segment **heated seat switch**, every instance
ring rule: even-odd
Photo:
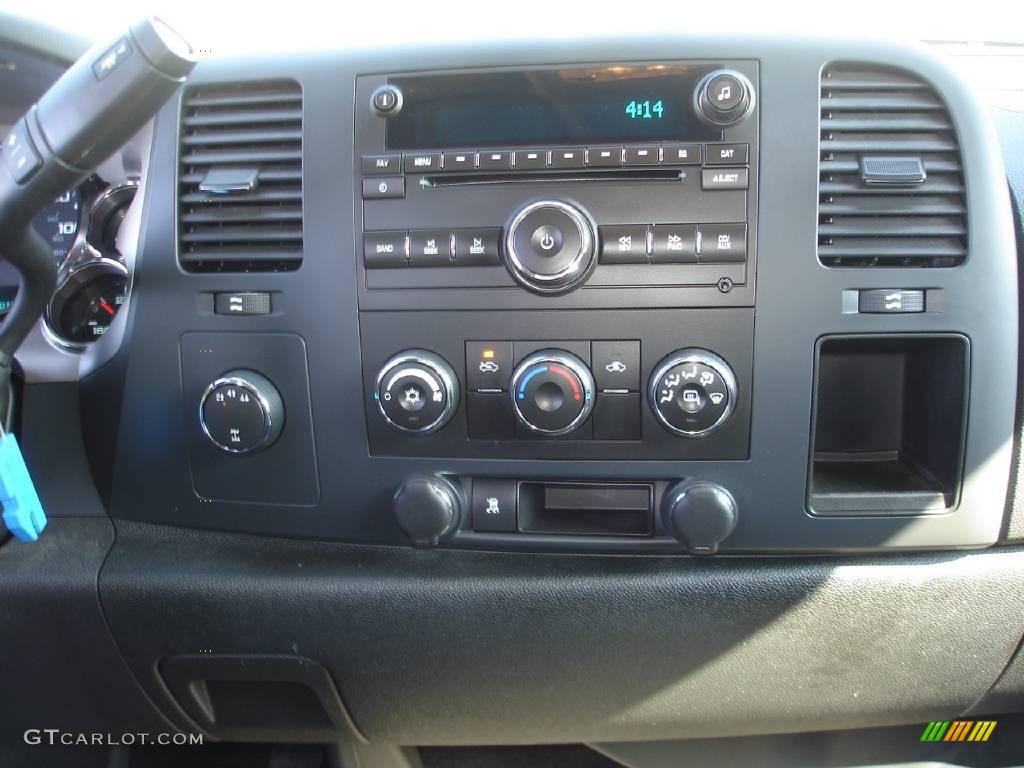
[[[670,355],[659,364],[649,382],[648,397],[651,408],[663,427],[677,435],[694,438],[708,435],[724,424],[734,409],[737,393],[735,376],[726,362],[719,356],[702,349],[684,349]]]
[[[284,425],[284,409],[281,395],[273,384],[261,374],[247,370],[232,370],[210,384],[203,395],[200,408],[200,424],[205,435],[220,450],[234,454],[247,454],[266,448],[276,441]]]
[[[582,425],[590,415],[594,404],[594,379],[588,367],[576,356],[561,350],[543,350],[526,357],[514,371],[511,384],[514,412],[518,421],[530,431],[541,435],[556,436],[569,434]]]
[[[379,411],[389,425],[400,431],[417,434],[427,434],[437,431],[447,424],[457,409],[459,398],[458,378],[445,360],[433,353],[423,350],[409,350],[393,357],[384,365],[377,379],[374,395]]]

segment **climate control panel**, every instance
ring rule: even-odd
[[[641,313],[590,313],[576,318],[562,313],[526,313],[521,317],[542,330],[577,324],[589,333],[588,337],[539,334],[511,339],[501,334],[502,318],[488,313],[436,313],[427,324],[415,313],[364,313],[364,378],[367,390],[367,423],[372,453],[433,457],[564,458],[732,459],[746,457],[749,426],[750,313],[744,310],[722,310],[711,313],[672,311]],[[701,328],[709,320],[729,322]]]

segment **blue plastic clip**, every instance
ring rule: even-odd
[[[28,469],[15,436],[11,434],[5,434],[0,429],[0,501],[3,507],[3,522],[14,537],[21,541],[36,541],[46,526],[47,519],[30,476]]]

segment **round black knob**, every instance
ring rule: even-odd
[[[409,350],[393,357],[387,361],[378,376],[374,395],[379,411],[390,426],[400,431],[424,435],[437,431],[448,423],[457,409],[460,394],[457,376],[448,363],[436,354],[423,350]]]
[[[515,415],[520,422],[531,431],[542,435],[555,436],[568,434],[583,424],[592,411],[594,402],[594,379],[587,365],[576,356],[561,350],[552,349],[538,352],[527,357],[516,367],[511,380],[511,393]]]
[[[691,348],[674,352],[659,363],[649,381],[648,397],[651,408],[660,423],[669,431],[683,437],[702,438],[720,428],[734,411],[737,395],[736,379],[730,367],[721,357],[703,349]]]
[[[448,481],[440,477],[418,476],[409,479],[397,491],[394,498],[394,510],[398,524],[406,535],[418,546],[434,546],[442,538],[456,529],[461,518],[463,505],[462,494]]]
[[[690,480],[674,485],[664,496],[663,511],[664,521],[677,540],[686,545],[692,554],[714,554],[723,540],[728,537],[735,527],[737,519],[737,506],[734,498],[726,489],[714,483]]]
[[[524,206],[514,215],[506,228],[504,253],[506,266],[513,278],[529,289],[539,293],[550,294],[567,292],[582,283],[592,271],[595,263],[597,237],[594,222],[580,207],[561,201],[540,201]]]
[[[699,81],[694,94],[694,100],[697,113],[706,122],[713,126],[723,128],[737,124],[749,114],[754,105],[754,89],[748,78],[742,74],[733,70],[721,69],[710,73]]]
[[[248,454],[268,447],[278,438],[283,428],[285,414],[281,395],[274,385],[263,375],[249,370],[233,370],[220,377],[208,386],[201,399],[199,418],[203,432],[217,448],[232,454]]]
[[[385,84],[374,90],[371,96],[371,108],[378,116],[387,117],[396,115],[401,109],[403,105],[403,96],[401,90],[396,86],[389,84]]]

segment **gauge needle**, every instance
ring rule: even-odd
[[[112,316],[116,315],[116,310],[104,300],[100,300],[99,305],[102,309]]]

